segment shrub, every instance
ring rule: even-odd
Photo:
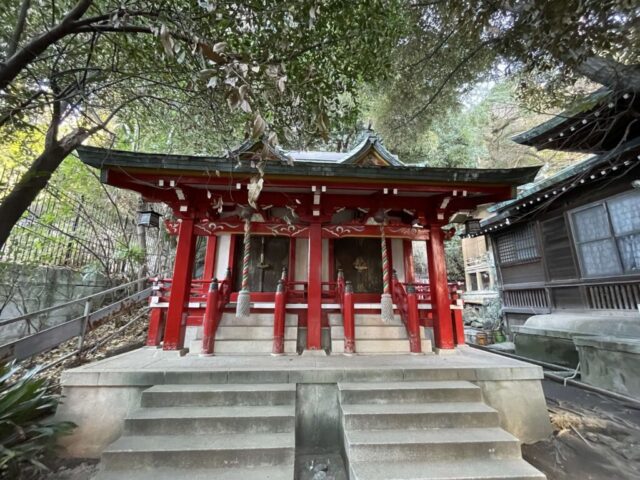
[[[13,362],[0,364],[0,478],[24,478],[32,473],[48,469],[41,461],[45,455],[52,452],[55,447],[57,437],[71,432],[75,425],[70,422],[53,422],[48,418],[54,413],[59,401],[59,395],[54,394],[46,379],[37,377],[39,367],[19,374],[19,367]]]

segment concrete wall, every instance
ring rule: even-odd
[[[84,275],[79,272],[59,267],[37,267],[3,264],[0,273],[0,320],[9,319],[90,295],[111,287],[106,278],[96,274]],[[43,318],[31,320],[33,327],[29,331],[27,322],[21,322],[3,327],[0,331],[0,343],[5,343],[50,326],[54,326],[82,315],[85,305],[79,304],[57,310]]]
[[[609,390],[640,399],[640,339],[608,337],[575,337],[574,340],[579,354],[581,369],[581,380],[591,385]]]
[[[540,380],[510,380],[506,379],[502,381],[478,381],[474,382],[482,389],[485,402],[490,406],[498,411],[501,427],[519,439],[523,443],[534,443],[550,436],[552,432],[543,391]]]
[[[106,447],[120,437],[123,431],[125,417],[134,410],[140,407],[141,393],[152,385],[146,386],[114,386],[97,388],[89,386],[66,387],[63,392],[64,396],[63,403],[59,405],[56,414],[56,420],[76,422],[77,427],[70,436],[64,436],[60,438],[59,443],[63,447],[66,456],[77,458],[98,458]]]

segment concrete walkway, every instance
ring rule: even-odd
[[[271,382],[285,383],[303,381],[357,381],[354,377],[387,381],[432,379],[440,374],[449,375],[454,373],[458,379],[471,380],[530,380],[542,378],[542,370],[537,366],[463,346],[448,354],[400,355],[357,355],[350,357],[340,355],[318,356],[293,355],[289,356],[223,356],[201,357],[193,355],[180,356],[178,352],[147,348],[140,349],[64,372],[62,378],[63,385],[99,385],[138,384],[151,385],[167,383],[193,383],[193,375],[218,383],[234,383],[251,380],[252,372],[260,374],[260,383]]]

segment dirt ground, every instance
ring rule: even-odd
[[[551,420],[555,430],[552,438],[532,445],[523,445],[523,455],[526,460],[546,474],[549,480],[579,479],[598,480],[602,479],[615,480],[640,479],[640,407],[571,386],[566,386],[546,379],[543,385]]]
[[[89,362],[97,361],[112,356],[117,355],[136,348],[142,347],[145,342],[148,323],[145,306],[140,308],[132,308],[128,311],[118,314],[117,318],[88,329],[84,343],[86,350],[81,358],[73,356],[42,372],[41,376],[47,378],[55,389],[59,389],[60,376],[63,370],[73,368]],[[78,349],[78,339],[74,338],[47,352],[33,356],[27,361],[22,362],[20,366],[24,370],[33,368],[37,365],[43,366],[52,363],[66,355]],[[120,328],[139,315],[143,315],[123,331],[96,348],[91,348],[95,343],[112,335]]]

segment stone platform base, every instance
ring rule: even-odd
[[[62,439],[68,457],[98,458],[108,445],[122,435],[125,417],[140,407],[141,392],[155,385],[199,384],[296,383],[299,391],[305,391],[304,385],[333,385],[343,382],[365,382],[442,381],[466,380],[480,386],[485,403],[498,411],[501,427],[526,444],[546,438],[551,432],[545,401],[540,382],[543,376],[539,367],[485,352],[462,348],[454,355],[441,356],[430,354],[420,356],[402,355],[367,356],[283,356],[279,357],[225,356],[210,357],[182,356],[175,352],[144,348],[65,372],[62,378],[64,401],[55,416],[60,420],[70,420],[79,425],[73,435]]]

